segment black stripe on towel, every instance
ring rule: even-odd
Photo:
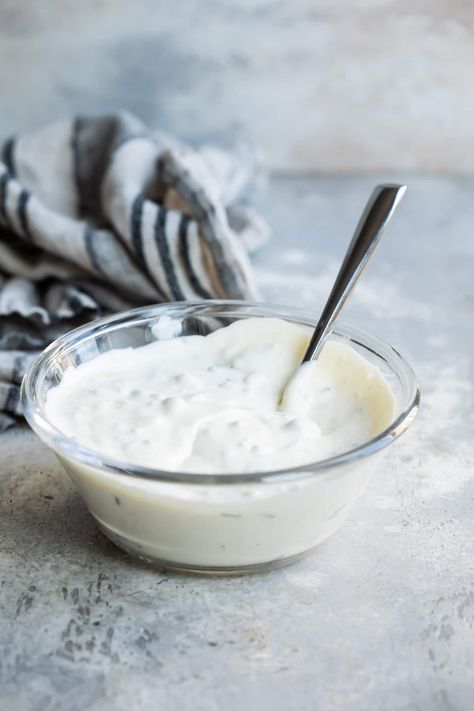
[[[179,286],[171,257],[165,229],[166,224],[167,212],[165,208],[158,206],[157,209],[158,210],[154,228],[155,239],[165,273],[173,298],[177,300],[184,300],[184,295]]]
[[[179,227],[179,254],[183,264],[186,274],[195,293],[204,299],[211,299],[212,295],[202,286],[192,266],[189,253],[189,249],[188,226],[190,222],[190,218],[186,215],[182,215]]]
[[[158,293],[159,297],[162,301],[168,301],[167,297],[157,282],[155,275],[151,274],[146,262],[144,251],[143,243],[142,224],[143,210],[145,199],[142,193],[138,193],[133,202],[131,211],[130,224],[131,234],[133,247],[138,259],[140,265],[150,277],[155,288]]]
[[[97,253],[95,249],[94,241],[95,233],[94,229],[87,223],[84,230],[84,240],[86,249],[91,265],[98,274],[104,275],[104,272],[100,263]]]
[[[11,413],[15,414],[19,413],[18,412],[19,399],[20,389],[18,385],[13,384],[9,387],[7,395],[4,406],[4,410]]]
[[[27,208],[29,200],[31,196],[28,190],[22,189],[19,196],[18,201],[18,205],[17,210],[18,218],[23,234],[30,242],[34,242],[33,241],[29,226],[29,222]]]
[[[141,265],[146,266],[144,254],[142,232],[142,219],[144,200],[143,194],[139,193],[135,198],[132,205],[131,214],[131,234],[133,247]]]
[[[25,368],[26,359],[25,355],[19,355],[14,358],[12,369],[12,374],[11,378],[14,383],[21,384],[22,379]]]
[[[8,171],[5,171],[2,175],[0,179],[0,215],[5,225],[11,229],[11,224],[10,219],[7,212],[6,205],[7,194],[8,184],[11,177]]]
[[[14,157],[15,139],[14,137],[10,137],[4,144],[2,150],[2,159],[7,168],[11,175],[15,176],[16,174]]]

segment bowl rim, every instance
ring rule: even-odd
[[[275,470],[243,473],[203,473],[172,471],[132,464],[105,455],[70,438],[53,425],[45,416],[44,408],[37,404],[35,385],[38,374],[54,358],[54,354],[88,338],[112,326],[119,328],[134,321],[138,323],[162,312],[185,314],[187,310],[209,312],[220,315],[230,309],[249,309],[258,317],[271,316],[314,327],[317,317],[314,312],[289,306],[242,300],[215,300],[168,302],[139,307],[97,319],[69,331],[55,340],[36,356],[25,373],[21,386],[21,402],[25,418],[35,433],[58,455],[100,470],[141,479],[173,483],[230,485],[231,484],[272,483],[306,478],[323,474],[336,467],[365,458],[382,450],[401,436],[415,419],[419,407],[420,391],[414,372],[403,356],[393,346],[364,330],[338,323],[333,330],[334,334],[372,352],[387,363],[397,376],[408,383],[410,394],[408,403],[399,415],[379,434],[355,448],[331,457],[302,465]]]

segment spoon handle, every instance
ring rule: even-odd
[[[379,243],[396,209],[406,190],[406,185],[384,184],[376,187],[371,195],[355,231],[327,302],[323,310],[302,362],[308,361],[317,358],[327,337],[331,331],[335,321]]]

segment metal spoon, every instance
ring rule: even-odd
[[[347,251],[331,292],[313,334],[302,362],[317,359],[326,339],[332,330],[334,323],[353,290],[368,262],[382,238],[406,189],[406,185],[384,184],[375,188],[364,210]]]

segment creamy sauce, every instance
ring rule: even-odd
[[[142,347],[111,350],[66,371],[60,384],[48,393],[46,412],[51,422],[66,435],[102,454],[127,463],[174,471],[209,473],[232,473],[266,471],[307,464],[353,449],[379,434],[392,420],[394,404],[390,388],[378,369],[347,345],[329,341],[318,360],[298,367],[310,336],[309,329],[278,319],[259,318],[238,321],[207,336],[190,336],[158,341]]]

